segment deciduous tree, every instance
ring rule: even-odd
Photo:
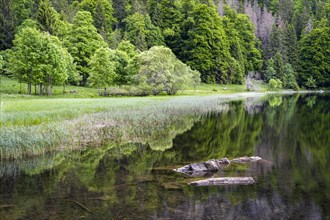
[[[198,73],[196,71],[192,71],[188,66],[184,64],[179,60],[175,56],[170,49],[162,46],[154,46],[149,50],[144,52],[139,55],[137,60],[138,66],[136,74],[134,77],[140,88],[145,94],[152,94],[156,95],[164,91],[169,95],[175,94],[186,85],[197,83],[192,81],[192,79],[198,77]]]
[[[86,85],[90,70],[88,64],[92,55],[94,54],[97,49],[102,47],[106,47],[107,45],[100,34],[98,34],[96,29],[93,24],[92,16],[91,16],[90,12],[84,11],[79,11],[74,18],[72,27],[67,36],[65,40],[65,44],[73,58],[77,66],[77,70],[82,77],[81,85]]]
[[[99,88],[104,88],[105,93],[108,86],[115,84],[114,83],[117,76],[116,72],[115,72],[117,64],[115,61],[115,51],[108,48],[103,47],[96,50],[94,55],[91,57],[90,64],[91,70],[91,74],[88,80],[88,81],[92,87],[93,86]]]
[[[61,84],[68,79],[69,71],[74,71],[73,60],[67,51],[62,46],[58,38],[50,35],[47,33],[42,33],[34,27],[26,27],[21,29],[15,37],[14,46],[10,54],[10,71],[18,78],[20,82],[26,82],[28,85],[28,94],[31,94],[31,90],[32,84],[39,86],[39,94],[42,94],[42,86],[47,86],[47,95],[52,95],[52,84]]]

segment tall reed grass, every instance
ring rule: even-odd
[[[4,118],[1,119],[0,136],[0,159],[12,159],[28,157],[44,154],[48,152],[80,149],[88,146],[92,147],[96,147],[108,142],[127,143],[132,142],[145,143],[149,143],[154,149],[161,150],[171,147],[172,139],[178,134],[183,132],[192,127],[195,121],[199,120],[199,117],[211,111],[223,111],[227,109],[225,101],[230,99],[243,97],[229,96],[227,100],[218,96],[209,96],[205,97],[143,98],[125,98],[81,100],[59,100],[55,99],[39,100],[30,100],[31,105],[26,107],[25,111],[22,111],[24,102],[16,104],[16,113],[13,106],[5,107],[3,112]]]

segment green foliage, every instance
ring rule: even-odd
[[[261,55],[260,51],[257,47],[257,40],[254,34],[254,29],[252,24],[247,16],[242,14],[238,14],[232,9],[228,6],[225,6],[223,21],[225,30],[230,44],[230,53],[235,60],[229,63],[234,66],[236,62],[236,69],[230,82],[237,83],[242,83],[245,75],[250,71],[256,71],[260,69],[262,64]]]
[[[137,12],[132,15],[128,16],[124,21],[126,25],[125,39],[128,40],[137,47],[140,51],[144,51],[153,46],[157,46],[164,45],[164,39],[162,35],[161,30],[157,27],[153,25],[148,15],[144,15],[138,12]]]
[[[78,11],[74,18],[73,24],[69,32],[67,37],[65,39],[65,44],[73,58],[77,66],[77,70],[82,77],[81,85],[86,85],[89,76],[90,68],[88,65],[91,57],[97,49],[102,47],[106,47],[108,45],[104,41],[101,35],[98,34],[96,29],[93,25],[92,17],[90,13],[86,11]]]
[[[80,9],[85,11],[89,11],[91,14],[93,18],[93,23],[96,28],[101,35],[102,35],[104,39],[109,39],[110,34],[112,31],[112,27],[116,21],[116,20],[113,15],[114,11],[112,5],[112,1],[106,0],[83,0],[80,4]]]
[[[3,50],[8,48],[12,46],[11,42],[14,36],[15,23],[13,5],[13,0],[10,0],[6,1],[1,1],[0,4],[0,50]]]
[[[48,0],[41,0],[39,4],[38,10],[36,16],[36,18],[40,25],[42,30],[51,34],[51,35],[62,36],[62,37],[66,34],[67,30],[67,24],[64,22],[60,20],[59,15],[53,7],[50,1]]]
[[[42,92],[42,86],[48,86],[47,94],[52,95],[52,85],[62,83],[67,80],[70,71],[75,71],[73,65],[73,61],[70,55],[62,46],[58,38],[49,35],[45,33],[40,33],[37,29],[29,27],[25,27],[15,36],[14,45],[10,55],[9,69],[20,82],[28,82],[28,94],[31,94],[31,86],[32,84],[40,86],[40,95]]]
[[[283,44],[283,40],[284,42],[283,36],[283,32],[281,28],[277,25],[275,23],[272,27],[270,35],[268,39],[268,40],[265,57],[268,59],[272,57],[277,53],[283,54],[283,49],[284,51]]]
[[[282,88],[282,81],[278,79],[273,79],[273,78],[269,80],[269,85],[268,83],[270,90],[277,90]]]
[[[284,62],[281,55],[277,52],[274,57],[269,59],[266,64],[266,69],[264,75],[264,79],[269,82],[269,85],[271,79],[276,79],[280,80],[283,84],[284,89],[285,88],[298,90],[300,88],[299,87],[296,80],[296,74],[291,64],[287,63],[284,63]]]
[[[1,72],[4,65],[4,62],[3,57],[0,53],[0,70]]]
[[[99,88],[104,88],[106,91],[106,88],[113,84],[114,84],[117,75],[115,71],[117,64],[115,61],[115,51],[112,50],[107,48],[100,48],[96,50],[94,54],[91,58],[90,63],[91,69],[90,76],[88,79],[89,84],[92,86]]]
[[[138,54],[133,44],[132,44],[128,41],[122,41],[118,46],[115,52],[115,58],[117,63],[116,72],[117,76],[116,83],[120,85],[131,84],[132,80],[132,75],[130,71],[129,70],[129,66],[132,61]]]
[[[153,25],[149,16],[147,14],[145,18],[146,38],[148,48],[150,48],[153,46],[163,46],[165,45],[163,36],[160,28],[156,26]]]
[[[293,25],[289,24],[287,27],[287,29],[284,36],[285,57],[286,62],[290,64],[294,67],[297,65],[298,55],[298,43],[296,33],[294,28]]]
[[[230,83],[229,61],[231,57],[229,51],[229,43],[223,28],[222,22],[214,7],[211,7],[204,4],[197,4],[189,14],[186,20],[184,21],[181,35],[186,36],[183,39],[184,46],[181,50],[179,57],[194,69],[200,71],[203,83],[204,82]]]
[[[126,25],[125,39],[129,40],[132,43],[141,51],[147,50],[146,30],[145,27],[146,26],[144,17],[141,13],[137,12],[125,18],[124,21]]]
[[[139,51],[145,51],[154,46],[168,46],[180,60],[200,72],[203,82],[214,83],[243,83],[248,73],[253,72],[257,75],[263,63],[263,73],[266,81],[275,76],[283,82],[284,87],[293,87],[293,83],[286,83],[286,79],[294,83],[294,74],[287,73],[284,66],[290,64],[297,76],[301,86],[306,86],[308,79],[313,79],[316,87],[328,86],[327,48],[328,40],[326,34],[330,25],[330,2],[322,0],[268,0],[228,2],[204,0],[93,0],[1,0],[0,5],[0,50],[4,50],[12,47],[14,36],[21,29],[28,26],[39,29],[59,38],[67,48],[77,66],[78,72],[82,76],[81,85],[87,85],[90,68],[88,64],[91,57],[99,47],[107,47],[106,42],[111,49],[116,49],[123,39],[130,41]],[[121,63],[119,74],[128,76],[131,69],[125,67],[130,65],[125,54],[120,52],[116,52],[117,61]],[[307,51],[317,48],[321,44],[321,50],[317,49],[313,55],[308,55]],[[116,83],[128,83],[127,79],[118,77]],[[276,64],[268,68],[267,62],[271,57]],[[75,84],[75,77],[71,76],[68,82]],[[316,28],[320,37],[316,43]],[[262,46],[256,36],[262,39]],[[87,10],[90,14],[80,14]],[[278,52],[281,56],[282,62],[277,56]],[[312,48],[305,49],[305,45]]]
[[[320,86],[329,87],[330,85],[330,47],[330,27],[325,27],[321,28],[315,28],[308,34],[303,37],[300,42],[299,49],[298,73],[299,84],[305,86],[309,88],[320,87]]]
[[[285,75],[283,83],[283,87],[286,88],[297,90],[299,90],[299,88],[298,84],[296,80],[296,74],[291,64],[287,63],[284,66],[284,75]]]
[[[267,67],[265,71],[264,78],[267,83],[270,79],[277,77],[276,76],[276,72],[274,68],[274,62],[272,58],[268,60],[267,63]]]
[[[149,50],[142,53],[138,56],[138,64],[139,68],[138,71],[134,77],[140,88],[145,94],[151,94],[156,95],[164,91],[169,95],[175,94],[189,84],[193,84],[192,80],[193,76],[195,78],[194,84],[198,83],[196,79],[198,75],[196,71],[192,71],[189,67],[177,59],[170,49],[162,46],[155,46]]]

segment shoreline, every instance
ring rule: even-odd
[[[262,98],[270,94],[289,95],[303,93],[290,91],[288,92],[246,92],[200,96],[146,97],[137,97],[130,99],[125,98],[93,99],[35,99],[36,103],[31,99],[18,105],[14,112],[2,112],[6,123],[6,118],[13,121],[9,124],[0,126],[1,137],[0,144],[0,159],[15,159],[36,156],[58,151],[70,151],[82,149],[89,147],[98,147],[104,144],[115,143],[131,143],[135,142],[144,143],[157,142],[156,137],[168,136],[171,132],[172,138],[190,128],[203,115],[213,111],[228,111],[227,102],[251,98]],[[30,108],[37,108],[34,113],[27,110],[20,113],[20,108],[27,108],[26,103],[30,104]],[[163,143],[162,149],[168,148],[172,140]],[[57,108],[50,106],[51,102],[58,104]],[[12,100],[18,102],[23,100]]]

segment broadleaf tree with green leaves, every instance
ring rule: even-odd
[[[190,67],[178,60],[171,50],[169,48],[162,46],[155,46],[146,51],[142,52],[135,61],[138,62],[136,70],[137,71],[134,77],[135,81],[144,94],[151,94],[156,95],[162,92],[166,92],[166,94],[171,95],[175,94],[189,84],[194,85],[199,81],[194,81],[199,75],[198,71],[193,71]]]
[[[52,96],[52,86],[55,84],[62,84],[68,79],[69,75],[74,75],[75,69],[72,58],[65,48],[62,45],[58,38],[47,33],[41,32],[35,28],[26,26],[26,27],[21,29],[15,37],[14,42],[14,46],[10,52],[9,69],[20,82],[24,82],[28,84],[28,94],[32,94],[32,85],[39,86],[39,94],[43,94],[43,88],[47,88],[47,94]]]
[[[88,81],[90,85],[99,88],[104,88],[104,93],[106,93],[106,91],[109,86],[114,84],[117,76],[116,72],[117,63],[115,60],[115,51],[108,48],[103,47],[96,50],[93,56],[92,56],[89,64],[91,68],[91,73],[89,78]],[[100,94],[102,94],[101,91]]]
[[[90,68],[89,64],[91,56],[93,56],[96,50],[102,47],[108,47],[101,35],[97,33],[97,31],[93,24],[92,16],[90,12],[84,11],[78,11],[73,20],[73,24],[71,29],[65,39],[65,45],[68,49],[69,52],[72,56],[77,66],[77,70],[82,77],[80,84],[84,86],[87,85],[87,81],[89,76]]]

